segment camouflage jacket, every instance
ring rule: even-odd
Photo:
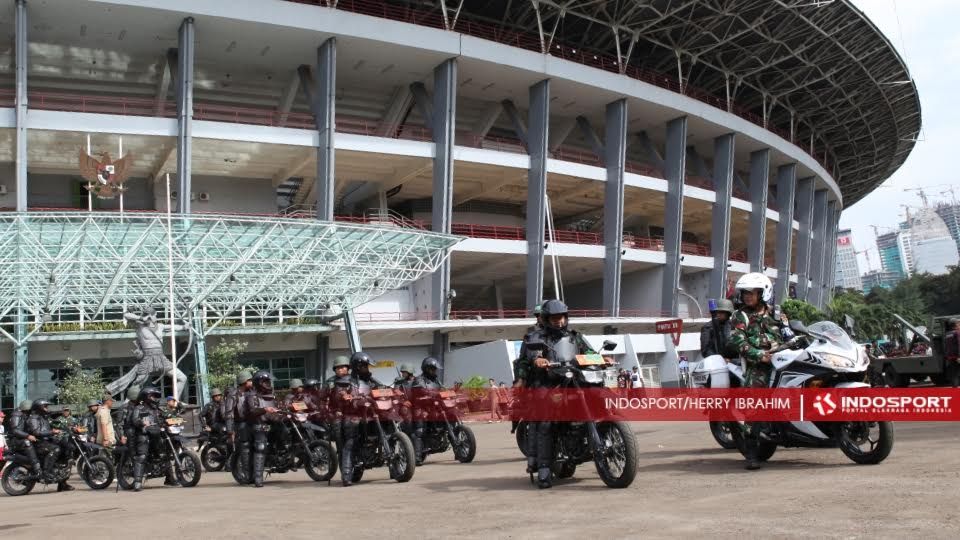
[[[59,414],[51,418],[50,424],[53,429],[58,429],[62,431],[67,431],[73,427],[76,423],[75,419],[71,416],[64,416]]]
[[[746,362],[746,367],[751,368],[757,367],[765,352],[781,344],[782,340],[780,332],[781,323],[772,317],[768,309],[762,315],[742,310],[737,310],[732,317],[733,327],[729,338],[729,342]]]

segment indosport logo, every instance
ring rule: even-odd
[[[825,394],[817,395],[812,406],[814,407],[821,416],[827,416],[834,413],[837,408],[837,406],[829,392]]]

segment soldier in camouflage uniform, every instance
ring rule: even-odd
[[[782,323],[773,316],[772,293],[772,283],[768,277],[760,273],[748,273],[741,277],[735,286],[740,296],[741,308],[733,314],[733,327],[729,340],[730,345],[739,352],[744,362],[744,378],[745,386],[751,388],[764,388],[769,387],[772,368],[770,351],[783,343],[780,332]],[[763,465],[757,457],[763,425],[756,423],[745,424],[744,439],[746,448],[747,470],[757,470]]]

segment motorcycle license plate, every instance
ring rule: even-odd
[[[578,365],[580,366],[601,365],[605,363],[602,355],[596,354],[587,354],[585,355],[577,355],[576,358]]]
[[[708,375],[706,374],[694,374],[693,377],[693,381],[696,383],[700,384],[704,384],[706,383],[708,379]]]
[[[602,372],[590,371],[583,372],[584,380],[591,383],[600,383],[604,381],[604,375]]]
[[[393,389],[376,389],[371,392],[372,397],[377,398],[387,398],[393,396]]]
[[[184,420],[181,418],[169,418],[165,421],[168,426],[178,426],[183,424]]]
[[[391,409],[393,405],[391,400],[378,400],[376,402],[378,410],[387,411]]]
[[[448,408],[452,408],[456,406],[456,402],[454,400],[446,399],[444,401],[443,399],[444,406]]]
[[[303,411],[307,409],[306,403],[302,402],[293,402],[291,406],[291,408],[295,411]]]

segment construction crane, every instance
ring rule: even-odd
[[[951,196],[952,203],[956,206],[958,202],[955,189],[952,185],[948,185],[947,190],[940,192],[940,195],[945,195],[949,193]]]
[[[928,200],[926,194],[922,188],[904,188],[903,191],[908,192],[914,191],[918,194],[922,201],[924,208],[928,207]]]
[[[869,253],[874,248],[870,247],[866,247],[865,249],[861,250],[856,250],[853,252],[857,255],[865,254],[864,255],[867,262],[867,271],[872,271],[873,269],[872,262]]]

